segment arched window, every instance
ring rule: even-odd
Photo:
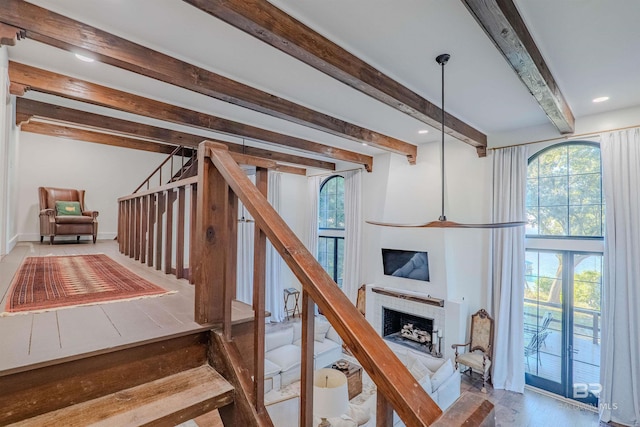
[[[319,198],[318,221],[319,238],[318,241],[318,261],[340,287],[342,284],[344,261],[344,244],[345,226],[344,203],[344,178],[338,175],[334,175],[326,179],[322,184],[320,188]]]
[[[604,204],[602,193],[600,149],[596,143],[576,142],[556,145],[540,152],[531,158],[528,166],[527,205],[528,224],[526,234],[532,236],[602,237]]]
[[[597,407],[597,393],[575,393],[582,384],[599,383],[599,350],[601,334],[600,304],[603,266],[604,202],[602,190],[600,146],[596,143],[585,141],[572,141],[551,146],[536,153],[529,159],[526,202],[528,221],[527,227],[524,302],[525,373],[526,383]]]

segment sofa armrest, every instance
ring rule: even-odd
[[[453,374],[442,383],[431,395],[440,408],[444,411],[457,399],[460,397],[460,391],[461,377],[459,371],[455,370]]]
[[[96,219],[98,217],[99,213],[98,211],[83,211],[82,214],[84,216],[90,216],[94,219]]]
[[[54,218],[55,216],[55,211],[52,209],[44,209],[40,211],[40,215],[41,217],[45,216],[49,216],[50,218]]]

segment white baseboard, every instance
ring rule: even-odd
[[[14,247],[15,247],[19,240],[18,235],[15,235],[14,237],[10,239],[7,243],[7,253],[10,253]]]
[[[23,242],[40,242],[40,234],[34,233],[22,233],[24,234],[17,235],[14,239],[17,244],[18,241]],[[116,232],[99,232],[97,236],[97,240],[113,240],[116,236]],[[75,240],[76,236],[56,236],[54,240]],[[81,236],[81,240],[91,239],[91,236],[88,235]],[[45,240],[48,240],[48,237],[45,237]]]

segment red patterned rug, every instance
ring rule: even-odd
[[[93,255],[86,255],[27,257],[24,261],[14,277],[8,294],[5,315],[23,312],[45,311],[58,308],[156,296],[172,293],[140,277],[102,253]]]

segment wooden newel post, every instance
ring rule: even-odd
[[[313,419],[313,391],[314,369],[314,361],[313,357],[314,351],[314,334],[315,312],[315,303],[308,293],[303,288],[302,293],[302,327],[301,360],[300,415],[299,426],[311,426]]]
[[[227,256],[229,240],[227,227],[228,215],[228,198],[229,188],[225,180],[210,160],[210,149],[211,143],[202,143],[198,151],[198,196],[196,220],[196,241],[194,257],[195,261],[195,322],[202,324],[221,323],[225,317],[225,305],[224,300],[227,264]]]

